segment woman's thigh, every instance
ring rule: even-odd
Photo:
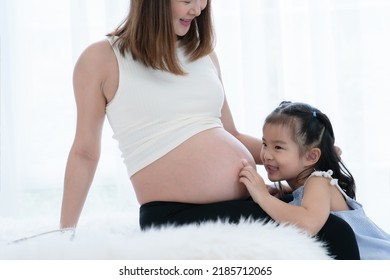
[[[181,225],[196,223],[200,223],[208,221],[215,221],[220,220],[232,223],[238,223],[242,219],[248,219],[269,221],[270,217],[252,200],[248,199],[249,200],[240,200],[226,201],[207,204],[197,204],[168,202],[153,202],[141,206],[140,213],[140,225],[143,229],[152,226],[159,226],[168,224]]]
[[[140,213],[140,225],[142,229],[165,225],[181,225],[206,222],[207,221],[226,221],[232,223],[237,223],[242,219],[260,220],[267,222],[272,219],[252,199],[240,200],[228,201],[206,204],[194,204],[170,202],[152,202],[141,206]],[[331,214],[323,227],[318,234],[317,238],[326,243],[330,255],[337,259],[342,259],[351,260],[360,259],[359,251],[354,232],[347,222],[340,218]]]
[[[360,255],[356,239],[354,232],[348,223],[342,219],[332,214],[330,214],[325,224],[317,235],[319,239],[327,244],[328,250],[333,258],[343,260],[360,260]]]

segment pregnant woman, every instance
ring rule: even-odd
[[[251,199],[244,185],[239,182],[239,175],[244,160],[254,167],[261,162],[260,158],[261,140],[242,134],[236,130],[224,92],[217,57],[213,50],[214,40],[210,1],[204,0],[181,1],[177,0],[131,0],[128,18],[104,40],[92,44],[80,56],[74,71],[74,89],[77,108],[77,125],[75,137],[68,159],[65,176],[61,221],[61,228],[76,227],[80,215],[98,164],[103,123],[106,115],[117,139],[133,187],[140,205],[140,228],[170,224],[180,225],[220,219],[236,222],[241,218],[269,219],[268,215]],[[329,244],[331,254],[341,259],[355,259],[359,257],[354,234],[348,224],[331,215],[318,236]],[[336,223],[338,228],[337,235],[332,230]],[[345,225],[340,233],[340,223]]]

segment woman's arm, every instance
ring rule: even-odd
[[[244,166],[240,174],[240,182],[245,184],[253,199],[272,219],[281,223],[287,223],[295,225],[305,230],[310,234],[313,235],[317,234],[324,225],[330,213],[330,183],[326,178],[318,177],[310,177],[305,184],[304,195],[301,206],[298,206],[286,203],[271,195],[268,191],[263,179],[256,171],[253,167],[244,162]]]
[[[105,114],[106,99],[104,95],[105,68],[104,63],[106,46],[100,42],[86,49],[81,55],[75,66],[73,80],[74,91],[77,108],[77,122],[75,138],[69,154],[65,172],[63,197],[62,204],[60,224],[60,228],[67,228],[76,227],[80,215],[96,170],[100,155],[100,151],[101,137]]]
[[[234,136],[242,143],[243,143],[250,152],[254,158],[257,164],[263,164],[260,157],[260,153],[262,145],[262,141],[255,137],[248,135],[240,133],[236,128],[234,122],[227,100],[226,95],[221,113],[221,120],[223,124],[225,129]],[[212,52],[210,56],[218,72],[219,77],[222,82],[221,72],[218,59],[216,53]]]

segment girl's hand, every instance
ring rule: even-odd
[[[239,175],[239,181],[245,185],[249,192],[253,200],[258,203],[261,197],[266,197],[264,196],[270,195],[268,188],[263,179],[257,172],[247,161],[243,161],[243,167],[240,172]]]

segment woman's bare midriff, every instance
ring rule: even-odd
[[[244,185],[239,182],[238,174],[242,167],[243,158],[255,167],[254,159],[245,146],[229,133],[222,128],[215,128],[204,131],[193,136],[189,139],[164,156],[133,175],[131,179],[139,203],[142,204],[153,201],[168,201],[198,203],[208,203],[229,200],[247,198],[249,195]]]

